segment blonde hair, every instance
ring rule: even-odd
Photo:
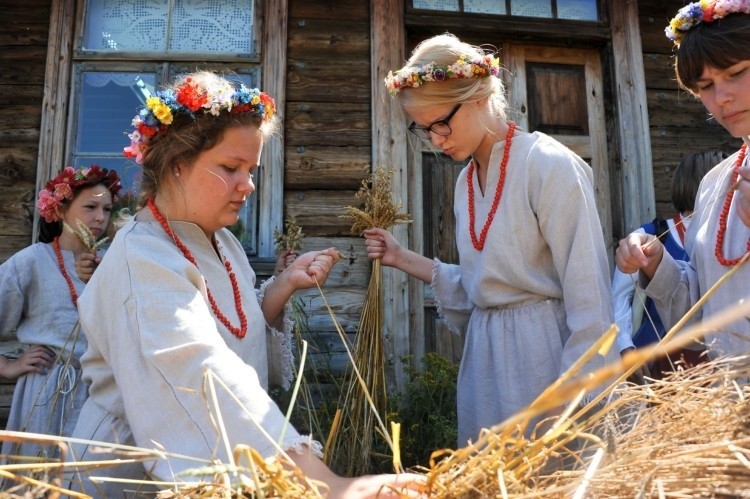
[[[477,102],[487,97],[492,114],[505,120],[507,106],[504,86],[501,79],[491,76],[483,78],[463,78],[447,79],[443,81],[429,81],[416,88],[405,88],[398,93],[399,103],[406,108],[421,108],[450,103],[467,102]],[[480,47],[463,42],[454,35],[447,33],[424,40],[418,44],[405,66],[422,66],[434,63],[440,65],[450,65],[456,62],[461,55],[466,55],[470,59],[481,58],[486,52]]]

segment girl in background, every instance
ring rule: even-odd
[[[122,185],[116,172],[93,165],[85,168],[66,167],[39,192],[37,206],[41,215],[39,241],[17,253],[0,266],[0,335],[7,340],[16,340],[24,347],[19,357],[0,355],[0,376],[16,381],[7,430],[67,436],[71,435],[81,408],[87,396],[87,385],[81,381],[80,358],[86,347],[86,339],[78,327],[77,301],[86,286],[76,270],[76,262],[87,255],[91,262],[102,255],[93,256],[82,240],[63,228],[64,223],[78,232],[80,223],[84,224],[96,239],[106,234],[113,204]],[[47,448],[31,442],[17,444],[4,440],[1,452],[8,458],[12,453],[27,456],[56,457],[56,447]]]

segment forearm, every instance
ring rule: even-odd
[[[392,266],[407,273],[429,284],[432,280],[433,266],[434,264],[432,260],[407,249],[402,249],[397,258]]]
[[[283,313],[284,307],[287,302],[296,290],[286,275],[283,272],[275,278],[273,282],[266,287],[261,305],[262,310],[267,324],[271,324],[275,322],[279,315]]]

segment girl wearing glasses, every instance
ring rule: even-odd
[[[612,323],[609,267],[592,185],[592,170],[580,157],[547,135],[520,130],[506,118],[504,88],[499,76],[499,59],[446,33],[429,39],[417,46],[405,67],[385,78],[387,87],[413,121],[408,129],[455,160],[469,160],[456,182],[455,194],[456,240],[461,264],[448,264],[421,256],[399,245],[389,232],[375,228],[365,232],[368,255],[432,285],[439,314],[455,332],[467,330],[458,383],[458,445],[476,438],[481,429],[495,426],[529,404],[601,336]],[[612,358],[597,355],[586,366],[587,372],[605,365]]]

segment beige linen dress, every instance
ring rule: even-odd
[[[592,170],[582,159],[549,136],[516,130],[511,147],[502,197],[482,251],[475,250],[469,235],[467,167],[459,175],[455,192],[456,238],[461,265],[449,265],[436,260],[432,282],[439,313],[455,331],[468,328],[458,379],[458,446],[464,446],[470,439],[475,441],[481,429],[490,428],[523,409],[589,348],[612,323],[612,313],[609,266],[592,186]],[[481,193],[475,174],[473,178],[476,220],[475,232],[478,236],[487,219],[498,182],[505,141],[496,143],[491,154],[485,192]],[[586,373],[617,359],[613,348],[606,358],[597,354],[585,367]]]
[[[4,355],[16,358],[33,345],[44,345],[57,355],[54,365],[44,374],[32,372],[20,376],[16,382],[6,430],[66,436],[70,436],[74,429],[78,415],[88,395],[87,385],[82,381],[79,359],[86,348],[86,339],[78,327],[78,312],[72,300],[68,284],[62,274],[52,243],[36,243],[16,253],[0,266],[0,338]],[[2,441],[2,455],[58,457],[59,449],[57,445],[43,446],[29,441],[21,443]],[[77,294],[81,294],[85,286],[75,272],[75,258],[72,251],[61,250],[64,265]]]
[[[198,225],[182,222],[170,222],[172,229],[192,253],[200,268],[188,261],[147,209],[119,230],[107,254],[79,300],[81,323],[90,343],[81,361],[85,379],[90,385],[90,397],[82,410],[74,436],[84,439],[162,449],[172,454],[165,459],[93,471],[91,475],[140,479],[144,476],[144,466],[153,479],[168,481],[210,479],[210,476],[181,476],[184,471],[204,466],[210,458],[226,463],[236,444],[248,444],[266,457],[276,454],[275,441],[285,450],[312,442],[284,424],[284,415],[266,393],[270,375],[287,386],[292,376],[291,325],[287,320],[281,332],[266,325],[256,294],[254,273],[238,240],[225,228],[214,235],[221,252],[231,264],[241,288],[242,305],[248,321],[248,332],[243,340],[236,337],[213,315],[207,296],[207,287],[231,325],[240,325],[228,272],[212,245]],[[95,497],[123,497],[123,489],[135,489],[137,485],[94,484],[82,473],[74,479]],[[94,446],[77,445],[73,450],[75,460],[109,459],[112,455],[96,453]],[[209,372],[215,379],[218,408],[213,404],[204,383]],[[216,426],[221,419],[229,442],[225,445]],[[279,353],[269,370],[269,348]],[[267,345],[267,333],[272,341]]]

